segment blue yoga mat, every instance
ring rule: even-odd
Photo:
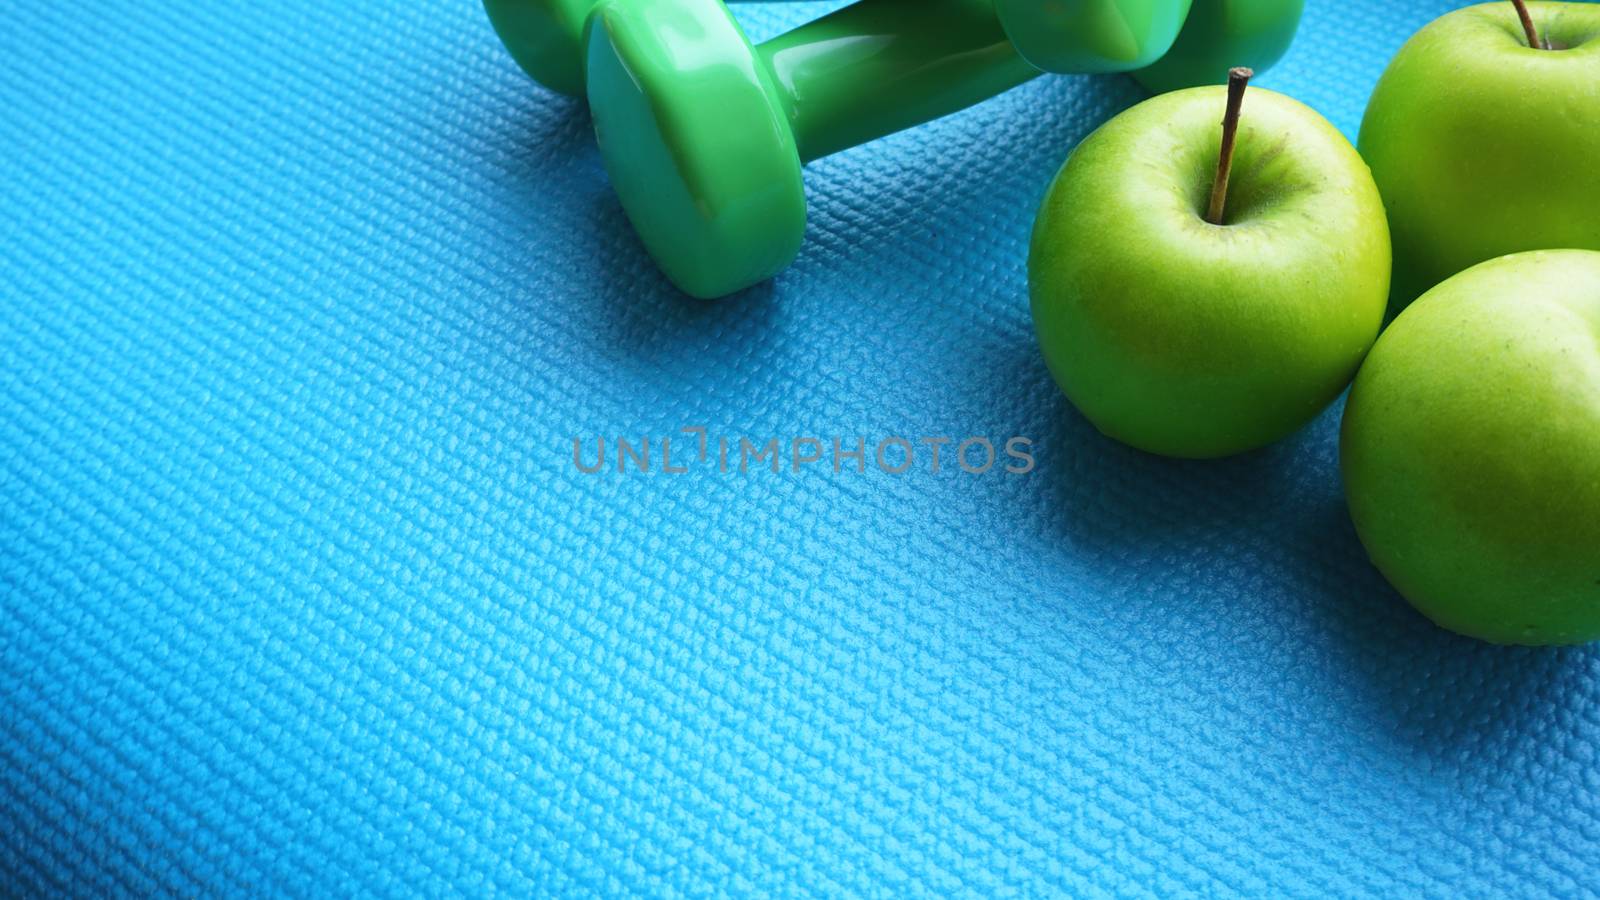
[[[645,256],[609,188],[581,104],[540,90],[515,68],[474,1],[14,3],[0,19],[0,598],[0,884],[5,894],[932,894],[1161,893],[1491,896],[1592,894],[1600,868],[1600,659],[1593,650],[1499,649],[1443,633],[1411,610],[1368,564],[1345,513],[1336,462],[1337,407],[1282,445],[1221,463],[1165,462],[1102,439],[1057,392],[1041,362],[1026,307],[1026,240],[1044,187],[1075,142],[1143,94],[1129,78],[1045,78],[956,116],[810,166],[810,232],[797,264],[770,284],[713,304],[676,294]],[[1299,43],[1260,84],[1306,100],[1353,138],[1369,89],[1406,35],[1457,3],[1311,0]],[[772,35],[826,6],[741,6],[752,35]],[[948,456],[967,438],[989,439],[999,462],[973,475]],[[882,440],[914,441],[917,465],[892,475],[871,457]],[[616,472],[616,438],[650,443],[651,472]],[[1003,471],[1013,436],[1035,461],[1026,475]],[[792,466],[796,437],[818,438],[822,461]],[[784,457],[739,468],[740,438]],[[922,437],[952,437],[934,473]]]

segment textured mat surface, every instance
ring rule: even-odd
[[[909,893],[1188,890],[1320,894],[1392,887],[1435,896],[1592,893],[1600,866],[1600,660],[1594,651],[1500,650],[1443,634],[1409,610],[1366,564],[1340,499],[1333,410],[1298,438],[1248,457],[1209,465],[1160,461],[1104,441],[1056,393],[1040,361],[1027,316],[1023,256],[1036,201],[1073,142],[1141,94],[1127,79],[1043,79],[965,114],[813,165],[811,234],[799,263],[771,285],[713,305],[675,295],[643,256],[608,189],[580,106],[536,89],[514,68],[471,1],[398,3],[22,3],[0,18],[0,214],[0,825],[0,878],[14,893],[683,892]],[[1030,475],[804,470],[581,475],[572,462],[572,438],[667,436],[688,425],[737,437],[1031,436],[1038,467]],[[1302,41],[1264,84],[1299,95],[1353,135],[1369,87],[1405,36],[1452,3],[1311,0]],[[752,32],[768,35],[821,7],[744,8]]]

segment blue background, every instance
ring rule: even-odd
[[[801,259],[774,283],[714,304],[674,293],[645,258],[608,188],[581,105],[535,88],[509,61],[476,3],[142,2],[21,3],[0,16],[0,291],[0,875],[18,892],[648,892],[983,893],[1091,891],[1479,894],[1592,894],[1600,861],[1600,661],[1595,651],[1498,649],[1442,633],[1410,610],[1368,565],[1346,517],[1336,465],[1337,408],[1279,447],[1217,464],[1161,461],[1105,441],[1058,395],[1040,361],[1025,305],[1025,241],[1046,183],[1077,139],[1143,94],[1128,79],[1045,78],[963,114],[811,166],[811,224]],[[912,472],[580,476],[571,465],[572,437],[663,435],[692,424],[726,435],[1027,435],[1040,468],[1028,477]],[[1262,84],[1300,96],[1353,137],[1368,91],[1401,41],[1453,3],[1311,0],[1300,43]],[[768,36],[824,7],[742,8],[751,33]]]

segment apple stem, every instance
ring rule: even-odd
[[[1227,108],[1223,123],[1223,131],[1221,147],[1216,175],[1212,190],[1206,220],[1213,225],[1222,225],[1225,211],[1230,177],[1242,105],[1248,83],[1254,74],[1252,68],[1236,67],[1229,71]]]
[[[1529,47],[1535,49],[1547,49],[1541,40],[1537,29],[1525,0],[1511,0],[1517,11],[1528,40]]]

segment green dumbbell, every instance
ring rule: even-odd
[[[1226,84],[1230,68],[1241,66],[1263,73],[1285,55],[1294,39],[1304,6],[1304,0],[1193,0],[1188,23],[1169,52],[1153,64],[1134,73],[1134,77],[1149,90],[1160,92],[1207,84]]]
[[[485,0],[495,27],[524,69],[548,86],[575,92],[584,80],[603,157],[624,208],[651,254],[674,283],[696,297],[720,296],[765,280],[784,268],[799,250],[805,223],[803,163],[964,108],[1042,74],[1040,70],[1086,73],[1129,71],[1152,64],[1199,22],[1189,21],[1190,0],[863,0],[758,46],[752,45],[719,0]],[[1294,6],[1292,21],[1276,20],[1276,28],[1294,33],[1300,0],[1254,0],[1279,7]],[[1230,47],[1206,48],[1229,60]]]
[[[1132,70],[1153,61],[1169,45],[1190,4],[1171,0],[1026,0],[997,0],[995,4],[1019,53],[1047,72],[1067,73]],[[525,72],[540,83],[563,94],[580,95],[584,93],[582,36],[586,24],[601,0],[483,0],[486,11],[499,37]],[[909,15],[924,15],[933,4],[919,4],[920,9],[904,11]],[[1108,53],[1117,59],[1109,70],[1102,61]]]
[[[1178,6],[1156,2],[1134,3],[1116,0],[996,0],[996,10],[1019,53],[1044,72],[1066,73],[1092,71],[1079,56],[1070,35],[1091,31],[1105,35],[1102,42],[1109,42],[1120,32],[1170,34],[1170,17],[1175,15],[1183,27],[1174,44],[1158,59],[1138,55],[1131,46],[1125,58],[1143,61],[1127,67],[1144,86],[1157,92],[1208,84],[1226,84],[1231,68],[1243,66],[1263,73],[1284,55],[1296,35],[1305,0],[1191,0]]]

